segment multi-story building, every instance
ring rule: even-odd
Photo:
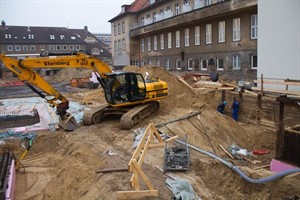
[[[97,57],[104,58],[111,58],[111,54],[107,50],[101,46],[101,42],[92,34],[88,31],[86,26],[84,29],[69,29],[61,27],[40,27],[18,26],[7,26],[3,20],[0,29],[0,53],[6,54],[6,56],[15,57],[19,59],[27,57],[35,57],[39,56],[41,52],[48,53],[69,53],[73,51],[85,51]],[[12,72],[11,72],[5,67],[0,60],[0,78],[4,78],[13,76]],[[51,70],[47,71],[51,73]]]
[[[258,27],[257,14],[257,0],[169,0],[136,0],[130,5],[122,5],[122,12],[110,21],[112,25],[112,53],[114,66],[124,66],[129,64],[140,65],[153,65],[160,66],[170,71],[187,72],[198,72],[207,73],[212,70],[216,70],[222,75],[230,79],[241,80],[255,79],[257,68],[257,31]]]
[[[106,45],[106,49],[111,53],[111,34],[99,33],[94,33],[95,36]]]

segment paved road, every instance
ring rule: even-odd
[[[25,86],[8,86],[4,87],[0,87],[0,99],[15,98],[22,97],[39,96],[34,92],[32,91],[29,87]],[[51,84],[56,90],[62,93],[70,92],[74,92],[80,90],[79,88],[74,88],[70,86],[69,82],[59,82],[61,83],[57,83]],[[43,91],[39,89],[37,89],[40,91]],[[43,94],[45,94],[44,92]]]

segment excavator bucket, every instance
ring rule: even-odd
[[[59,126],[65,130],[68,131],[72,131],[80,127],[80,126],[77,122],[73,116],[68,113],[62,118],[59,118]]]

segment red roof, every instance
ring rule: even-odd
[[[135,0],[130,6],[126,12],[136,12],[148,6],[149,4],[149,0]]]

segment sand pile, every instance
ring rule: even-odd
[[[52,80],[54,81],[61,82],[65,81],[66,82],[70,81],[73,78],[87,78],[87,77],[91,78],[92,76],[92,70],[86,69],[82,68],[84,69],[78,68],[80,69],[74,68],[65,68],[67,69],[63,69],[56,73]]]

